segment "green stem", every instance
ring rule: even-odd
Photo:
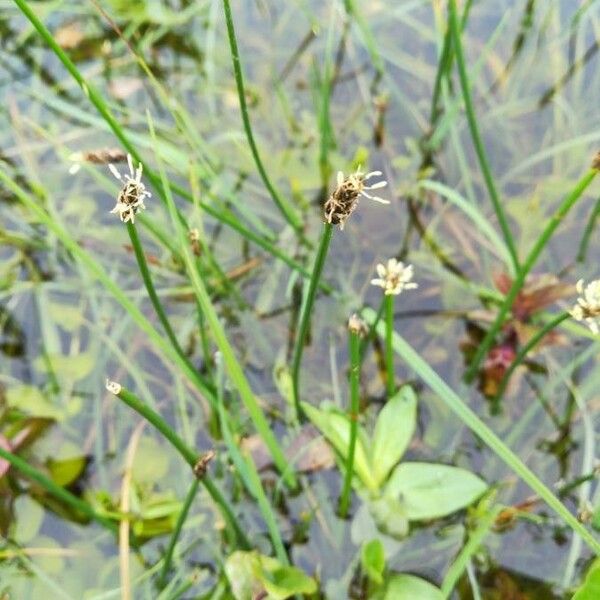
[[[433,130],[437,122],[441,113],[439,104],[442,87],[442,81],[444,77],[448,77],[453,61],[450,26],[448,27],[444,36],[444,40],[442,50],[438,64],[434,86],[430,111],[430,124]],[[472,0],[468,0],[465,5],[461,19],[460,27],[462,33],[468,19],[468,15],[472,4]]]
[[[122,401],[139,414],[157,429],[178,452],[193,470],[200,456],[197,452],[189,447],[177,434],[162,417],[143,402],[134,394],[122,387],[117,395]],[[251,547],[249,540],[237,521],[232,508],[222,492],[210,478],[205,476],[200,479],[202,483],[215,503],[219,508],[225,521],[240,542],[247,547]]]
[[[356,443],[358,428],[359,398],[360,362],[360,337],[359,332],[350,329],[349,336],[350,366],[350,437],[346,467],[342,493],[340,498],[339,511],[342,518],[346,517],[350,501],[351,485],[352,479],[354,472],[354,463]]]
[[[127,222],[127,228],[141,275],[149,297],[157,315],[174,349],[184,361],[189,362],[189,360],[181,348],[171,326],[155,289],[147,263],[143,249],[140,242],[136,227],[132,222]],[[194,370],[191,364],[189,369]]]
[[[267,174],[259,154],[255,141],[251,125],[247,106],[240,58],[229,0],[223,0],[228,37],[240,106],[241,114],[246,135],[254,161],[265,186],[269,192],[276,205],[289,224],[298,232],[302,232],[302,221],[271,182]]]
[[[310,319],[318,285],[322,272],[333,233],[334,226],[330,223],[325,223],[321,237],[309,283],[308,288],[305,288],[300,314],[298,331],[295,343],[292,364],[292,387],[295,415],[297,421],[300,417],[301,411],[299,389],[299,375],[304,345],[308,332]]]
[[[565,312],[558,315],[553,319],[547,323],[533,335],[529,341],[523,346],[517,354],[509,367],[506,371],[499,385],[498,391],[494,399],[494,405],[498,405],[504,393],[512,375],[515,370],[523,361],[531,350],[551,331],[564,321],[570,317],[569,312]]]
[[[596,224],[597,219],[600,214],[600,197],[596,202],[591,212],[583,235],[580,244],[576,259],[579,262],[583,263],[585,261],[590,240]]]
[[[197,268],[196,262],[187,241],[186,232],[182,231],[182,227],[171,192],[170,185],[165,173],[161,157],[156,152],[156,158],[170,216],[177,233],[176,237],[180,245],[180,251],[198,303],[212,333],[215,342],[221,353],[231,381],[237,390],[258,432],[270,452],[275,464],[280,471],[287,484],[292,488],[296,486],[296,478],[260,406],[255,397],[221,323]],[[151,118],[148,112],[149,126],[152,138],[156,142],[154,127]]]
[[[489,533],[498,515],[502,511],[502,506],[496,506],[491,509],[479,522],[475,530],[470,533],[468,540],[448,570],[443,580],[441,587],[441,591],[443,598],[449,598],[456,584],[467,567],[467,564],[478,550],[484,539]]]
[[[192,484],[189,490],[182,508],[179,515],[165,555],[163,564],[159,578],[159,587],[162,588],[166,585],[166,581],[175,547],[184,524],[186,520],[193,501],[199,488],[200,481],[196,478]]]
[[[473,142],[487,188],[510,255],[515,273],[519,273],[519,261],[514,243],[503,207],[496,188],[479,130],[470,93],[470,87],[462,49],[460,29],[456,12],[456,0],[449,0],[449,24],[458,68],[459,76],[467,118]]]
[[[385,341],[386,382],[387,396],[389,400],[392,397],[395,391],[394,353],[393,352],[392,338],[394,329],[394,302],[395,296],[391,294],[387,294],[384,299],[385,303],[385,313],[386,319],[385,324],[386,328]]]
[[[514,301],[522,287],[527,276],[547,243],[568,212],[582,195],[585,190],[591,183],[598,172],[596,169],[592,168],[579,180],[572,191],[563,201],[549,221],[524,262],[521,268],[517,273],[512,285],[499,309],[497,316],[480,345],[465,376],[466,382],[471,382],[477,374],[481,361],[488,351],[505,321],[507,315],[511,309]]]
[[[90,519],[97,522],[112,532],[117,534],[117,527],[115,523],[99,514],[87,503],[60,486],[33,467],[26,461],[17,455],[0,447],[0,458],[5,460],[29,478],[37,483],[52,495],[59,499]]]
[[[551,491],[491,429],[484,423],[404,339],[394,332],[393,344],[395,350],[404,361],[445,403],[448,408],[455,413],[466,426],[470,429],[553,510],[559,515],[562,519],[592,550],[596,555],[600,556],[600,544],[591,532],[585,528]],[[363,312],[364,319],[370,324],[374,323],[375,313],[372,309],[365,308]],[[380,336],[386,335],[381,322],[377,329]]]

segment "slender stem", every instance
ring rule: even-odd
[[[598,218],[600,214],[600,197],[596,202],[591,212],[583,235],[580,244],[576,259],[579,262],[585,262],[588,246]]]
[[[448,27],[444,36],[444,40],[442,50],[438,64],[434,86],[430,111],[430,124],[433,129],[436,124],[441,113],[439,106],[439,100],[442,88],[442,81],[444,77],[447,77],[451,68],[453,59],[450,28]],[[461,19],[461,32],[464,30],[472,3],[472,0],[468,0],[465,5]]]
[[[134,394],[122,387],[117,396],[126,404],[149,422],[165,437],[184,459],[193,470],[200,455],[188,446],[177,434],[162,417],[143,402]],[[210,478],[205,476],[200,479],[215,503],[220,509],[225,521],[240,542],[247,547],[252,546],[238,522],[228,501],[217,485],[212,482]]]
[[[309,283],[308,288],[305,288],[299,319],[299,324],[297,336],[295,343],[292,364],[292,386],[295,415],[297,421],[300,417],[301,411],[299,389],[299,375],[304,345],[308,332],[310,319],[318,285],[322,272],[333,233],[334,226],[330,223],[325,223],[321,237]]]
[[[494,399],[494,404],[498,405],[504,393],[512,375],[515,370],[523,361],[531,350],[551,331],[564,321],[570,317],[569,311],[560,314],[540,328],[520,350],[517,354],[509,367],[506,371],[499,385],[498,391]]]
[[[516,276],[511,287],[499,309],[497,316],[480,345],[465,376],[466,382],[471,382],[477,374],[480,363],[488,351],[505,321],[507,315],[511,309],[514,301],[522,287],[527,276],[547,243],[568,212],[582,195],[585,190],[591,183],[598,172],[596,169],[592,168],[581,178],[550,219],[541,235],[537,240]]]
[[[394,328],[394,300],[395,296],[391,294],[387,294],[384,299],[385,303],[386,328],[385,343],[386,380],[386,387],[388,400],[392,397],[395,391],[395,381],[394,358],[392,339]]]
[[[247,139],[257,168],[265,186],[269,192],[273,200],[280,211],[287,221],[296,231],[301,232],[302,228],[302,221],[275,187],[268,177],[255,142],[248,111],[240,58],[229,0],[223,0],[227,30],[233,66],[240,106],[240,110]]]
[[[370,343],[372,342],[376,335],[376,328],[379,322],[383,316],[385,309],[385,295],[383,295],[379,306],[376,313],[376,318],[373,324],[369,328],[367,335],[360,341],[360,351],[361,363],[364,358],[366,352]]]
[[[481,545],[484,539],[489,533],[498,515],[502,511],[502,506],[496,506],[491,508],[489,512],[485,514],[476,527],[470,534],[468,540],[448,570],[443,580],[441,587],[441,591],[443,598],[448,598],[466,568],[468,563]]]
[[[159,578],[159,587],[162,588],[166,585],[166,581],[175,547],[184,524],[186,520],[193,501],[199,488],[200,481],[196,478],[191,485],[179,515],[165,555],[163,564]]]
[[[64,488],[58,485],[19,456],[7,450],[0,446],[0,458],[4,459],[26,476],[37,483],[52,495],[59,499],[90,519],[97,522],[112,532],[117,534],[117,527],[115,523],[99,514],[86,502],[77,497]]]
[[[174,332],[169,322],[160,300],[156,292],[148,266],[144,252],[140,242],[136,227],[132,222],[127,222],[127,228],[141,275],[149,297],[157,315],[175,351],[181,356],[182,360],[190,361],[181,348]],[[193,365],[189,367],[193,370]]]
[[[512,236],[503,207],[496,188],[478,126],[470,93],[470,87],[462,49],[460,29],[456,11],[456,0],[449,0],[449,23],[459,74],[460,81],[467,118],[475,149],[489,194],[509,252],[511,257],[515,274],[519,272],[519,261]]]
[[[562,519],[592,550],[596,555],[600,556],[600,544],[590,531],[586,529],[558,498],[553,493],[522,461],[478,416],[446,383],[403,338],[394,332],[393,344],[395,350],[404,361],[444,402],[449,409],[456,414],[463,423],[470,429],[553,510],[559,515]],[[374,323],[375,313],[372,309],[366,308],[362,314],[366,321],[370,324]],[[381,322],[377,328],[379,336],[385,335],[385,331]]]
[[[354,472],[354,463],[356,443],[358,428],[359,396],[360,364],[360,337],[359,332],[350,329],[349,334],[350,368],[350,437],[346,467],[342,493],[340,498],[339,511],[342,518],[346,517],[350,501],[351,485],[352,479]]]
[[[162,161],[157,152],[156,157],[162,184],[165,191],[167,205],[173,225],[177,233],[177,239],[180,245],[180,251],[197,300],[217,346],[221,353],[231,381],[235,387],[258,432],[272,456],[275,464],[280,471],[287,485],[293,488],[296,487],[296,478],[275,435],[264,413],[253,392],[241,366],[229,341],[198,270],[195,259],[187,242],[187,237],[177,216],[177,211]],[[149,112],[148,121],[152,139],[156,143],[155,131]]]

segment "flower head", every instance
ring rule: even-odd
[[[594,334],[598,334],[600,331],[599,325],[600,319],[600,280],[593,281],[584,287],[584,280],[582,279],[576,283],[576,288],[580,296],[577,300],[577,303],[569,312],[575,320],[585,322]]]
[[[127,154],[127,161],[129,168],[129,173],[122,176],[113,164],[109,162],[108,166],[112,174],[122,183],[122,187],[118,195],[116,206],[109,212],[117,213],[123,222],[128,222],[129,220],[134,224],[134,216],[141,210],[145,209],[144,200],[147,197],[151,197],[151,193],[147,190],[141,179],[143,167],[140,162],[138,168],[134,170],[131,154]]]
[[[345,178],[342,172],[338,172],[337,177],[337,187],[326,202],[324,206],[324,217],[326,222],[333,224],[339,224],[342,231],[345,223],[345,222],[354,211],[358,203],[359,197],[362,196],[383,204],[389,204],[389,201],[369,194],[368,191],[382,188],[386,186],[387,182],[383,180],[371,185],[365,185],[370,178],[382,175],[381,171],[373,171],[364,175],[359,169]]]
[[[394,257],[388,260],[386,265],[381,263],[376,266],[378,278],[371,280],[371,284],[384,288],[385,295],[397,295],[406,289],[414,289],[419,286],[415,283],[411,282],[413,275],[413,265],[406,265],[402,262],[398,261]]]

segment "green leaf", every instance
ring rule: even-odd
[[[48,459],[47,464],[52,480],[60,486],[67,486],[73,483],[82,473],[86,465],[86,458],[83,456],[79,456],[62,460]]]
[[[232,593],[236,600],[252,600],[258,594],[264,591],[268,592],[270,598],[274,600],[283,600],[297,594],[311,594],[317,591],[316,581],[297,568],[283,565],[275,559],[262,555],[255,551],[249,552],[236,551],[227,558],[225,565],[225,571]]]
[[[388,476],[392,468],[398,463],[405,451],[414,433],[416,425],[416,411],[417,401],[415,393],[410,386],[403,386],[385,405],[378,416],[374,432],[372,444],[371,461],[373,468],[373,475],[379,487]]]
[[[416,463],[402,463],[393,472],[386,489],[385,494],[397,498],[403,506],[408,520],[427,520],[442,517],[461,509],[469,505],[485,492],[487,484],[471,472],[456,467],[438,464]]]
[[[600,560],[596,560],[591,566],[587,573],[583,584],[576,592],[572,600],[597,600],[600,596]]]
[[[444,600],[444,596],[439,589],[430,583],[418,577],[407,574],[395,574],[390,577],[384,589],[373,596],[373,600]]]
[[[321,432],[327,440],[345,461],[347,457],[350,437],[350,422],[349,417],[332,407],[325,409],[318,409],[306,403],[302,403],[303,410],[311,421]],[[372,469],[367,458],[368,452],[368,441],[364,431],[359,425],[355,449],[354,468],[355,472],[367,488],[372,491],[376,491],[378,487],[372,475]]]
[[[382,542],[377,538],[363,544],[361,551],[361,563],[362,569],[366,574],[370,580],[379,585],[383,583],[383,574],[385,570],[385,551]]]
[[[402,538],[406,537],[409,531],[409,520],[406,513],[404,505],[397,499],[388,495],[384,496],[368,503],[369,511],[379,530],[395,538]]]
[[[314,594],[317,590],[317,586],[315,581],[298,568],[289,566],[279,566],[270,570],[263,568],[262,579],[265,589],[269,594],[269,596],[277,600],[283,600],[295,594]]]

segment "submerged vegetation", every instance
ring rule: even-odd
[[[598,7],[595,2],[415,0],[403,3],[289,3],[169,0],[92,3],[12,1],[2,3],[3,132],[0,167],[2,265],[0,431],[0,598],[285,599],[596,598],[600,577],[600,500],[596,451],[600,282],[596,263],[600,121],[593,98]]]

